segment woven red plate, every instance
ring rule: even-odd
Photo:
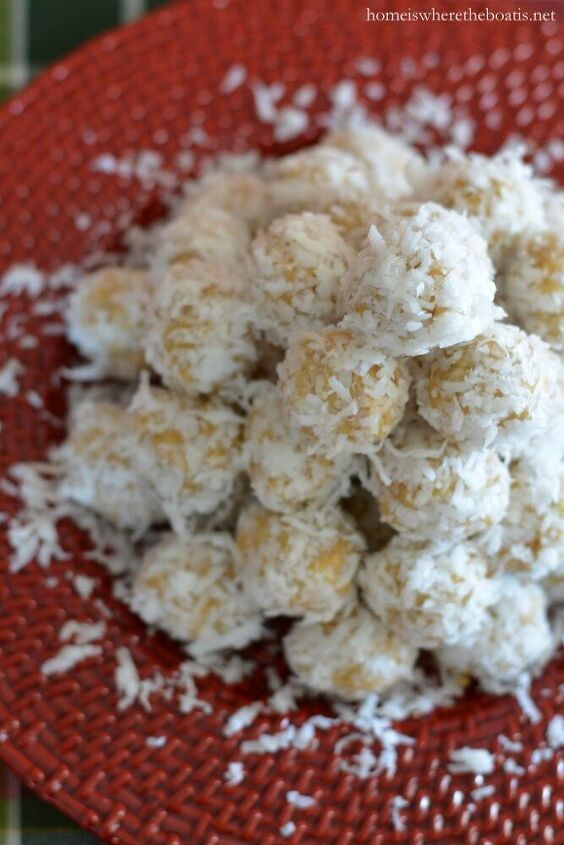
[[[531,764],[530,752],[541,744],[564,677],[564,658],[556,658],[532,690],[544,720],[531,726],[512,699],[472,695],[451,709],[404,726],[417,741],[415,750],[400,750],[398,775],[362,781],[337,770],[331,750],[340,729],[325,734],[316,750],[245,757],[247,775],[242,785],[226,787],[223,776],[228,761],[240,759],[239,737],[223,738],[224,715],[265,691],[251,680],[236,688],[211,679],[201,683],[203,697],[215,701],[215,712],[180,715],[175,706],[155,697],[151,713],[136,707],[117,712],[113,678],[115,645],[128,644],[143,675],[170,670],[180,661],[177,648],[166,640],[149,637],[136,619],[111,598],[109,577],[85,557],[85,537],[70,524],[62,529],[70,560],[51,566],[58,583],[46,589],[43,571],[33,564],[19,574],[9,574],[7,538],[0,536],[0,754],[32,788],[109,843],[183,845],[287,842],[307,844],[474,843],[562,843],[562,763],[556,755],[532,765],[518,778],[502,773],[500,764],[488,781],[496,787],[494,795],[476,802],[473,810],[461,812],[460,801],[476,785],[472,776],[445,777],[447,751],[465,744],[498,750],[497,734],[520,735],[525,747],[519,762]],[[213,149],[275,149],[270,128],[257,122],[249,90],[244,85],[227,98],[215,94],[227,68],[240,61],[252,76],[271,82],[283,80],[290,92],[307,80],[321,88],[320,110],[332,85],[343,77],[381,84],[382,98],[366,103],[377,114],[406,101],[417,85],[448,95],[476,121],[475,148],[491,153],[509,134],[523,135],[541,147],[563,135],[559,119],[564,71],[560,30],[556,23],[367,23],[365,2],[353,0],[193,0],[175,5],[95,41],[42,76],[0,112],[0,254],[3,270],[15,261],[31,261],[48,270],[115,243],[126,218],[141,215],[159,191],[142,188],[138,180],[92,171],[92,159],[109,152],[116,156],[144,149],[157,149],[172,170],[189,125],[203,127]],[[3,339],[3,359],[16,355],[25,365],[22,395],[3,402],[0,436],[2,471],[15,461],[39,459],[59,433],[25,398],[25,391],[39,390],[52,414],[63,416],[62,390],[50,381],[50,373],[70,358],[71,351],[59,336],[45,335],[28,299],[11,300],[5,322],[18,311],[40,343],[23,352],[14,340]],[[65,619],[98,620],[98,606],[77,596],[64,573],[84,571],[98,580],[96,592],[113,610],[101,658],[80,664],[72,673],[45,679],[38,667],[61,646],[56,635]],[[375,56],[382,66],[370,81],[359,75],[354,61],[360,56]],[[291,807],[284,796],[289,787],[316,797],[309,809]],[[399,793],[409,801],[394,826],[391,799]],[[164,735],[169,739],[162,749],[147,748],[145,735]],[[265,716],[250,731],[279,728],[280,719]],[[0,492],[0,509],[14,514],[16,503]],[[279,828],[292,818],[296,833],[284,839]],[[314,124],[303,137],[289,147],[317,137]],[[409,4],[387,3],[388,10],[406,10]],[[506,2],[489,6],[508,12],[514,6]],[[441,2],[440,11],[464,7]]]

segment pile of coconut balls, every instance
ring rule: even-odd
[[[352,700],[383,693],[412,677],[422,649],[431,652],[442,675],[494,691],[543,665],[557,647],[548,608],[564,597],[563,421],[564,417],[564,200],[551,184],[537,179],[518,154],[506,150],[491,158],[447,150],[428,163],[401,139],[375,127],[331,133],[315,146],[281,158],[253,164],[230,160],[191,183],[171,218],[155,230],[155,246],[143,267],[129,259],[87,275],[70,298],[67,334],[103,379],[120,384],[105,398],[89,394],[71,409],[69,436],[56,455],[64,468],[61,494],[104,517],[139,543],[139,566],[132,574],[131,605],[143,620],[189,646],[195,655],[243,647],[262,636],[266,619],[282,616],[294,620],[283,644],[290,670],[310,689]]]

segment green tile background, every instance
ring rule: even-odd
[[[0,0],[0,100],[4,99],[16,90],[22,82],[30,79],[45,66],[60,58],[87,40],[135,16],[163,5],[167,0]],[[21,48],[24,54],[18,58]]]

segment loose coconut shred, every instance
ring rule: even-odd
[[[169,220],[154,229],[146,266],[107,266],[83,278],[69,302],[67,335],[100,376],[120,380],[108,399],[87,389],[72,410],[66,441],[53,453],[45,500],[54,515],[67,514],[61,500],[107,521],[139,559],[121,592],[144,621],[168,633],[213,666],[263,635],[269,618],[282,615],[292,621],[282,645],[296,681],[273,687],[272,709],[291,707],[296,689],[333,696],[343,713],[353,713],[346,701],[365,701],[351,718],[361,734],[380,738],[391,769],[398,739],[374,704],[395,715],[407,684],[421,691],[420,649],[433,650],[447,692],[427,699],[419,713],[447,700],[473,678],[493,693],[523,686],[524,673],[538,672],[557,647],[547,611],[564,593],[562,374],[562,237],[549,210],[551,192],[512,151],[491,158],[455,153],[429,163],[397,136],[371,127],[332,132],[315,147],[264,163],[253,160],[240,170],[220,166],[191,184]],[[253,751],[308,742],[333,720],[319,721],[256,741]],[[365,746],[351,770],[366,775],[386,767]],[[34,542],[24,513],[10,535]],[[184,672],[189,695],[199,670],[187,662]],[[4,393],[11,395],[16,376],[4,369]],[[225,777],[234,785],[241,776],[234,762]],[[56,659],[73,665],[76,652]],[[466,766],[460,749],[455,765]]]

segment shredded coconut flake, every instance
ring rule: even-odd
[[[484,775],[491,774],[494,769],[494,756],[487,749],[473,748],[467,746],[455,750],[450,753],[450,760],[449,771],[454,774],[472,773],[478,775]]]

